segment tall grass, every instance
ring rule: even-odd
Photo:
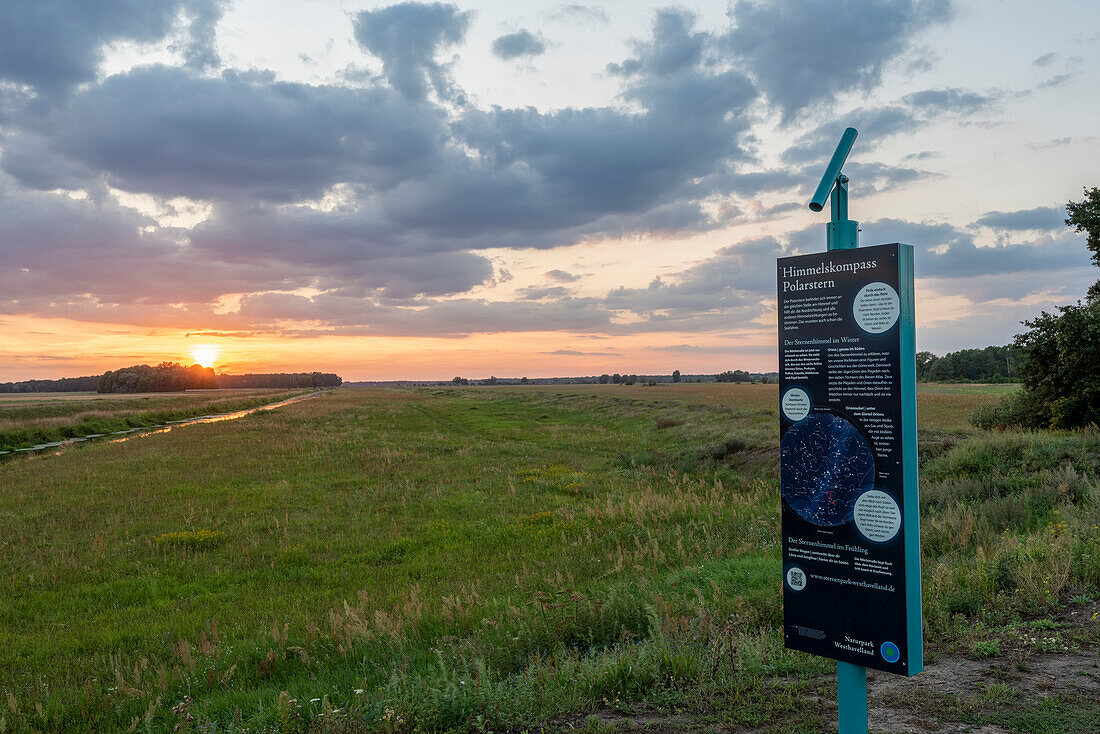
[[[775,386],[734,386],[685,389],[494,389],[389,391],[348,389],[234,422],[185,429],[140,442],[94,446],[0,466],[0,537],[10,543],[0,561],[8,603],[0,615],[0,729],[19,731],[186,731],[486,731],[532,727],[556,717],[647,704],[719,715],[728,726],[823,730],[830,712],[821,680],[827,661],[782,649]],[[926,617],[933,639],[949,639],[968,622],[1049,610],[1069,596],[1100,588],[1100,497],[1095,434],[964,434],[965,417],[941,413],[922,435]]]
[[[107,434],[134,428],[146,428],[195,417],[243,410],[278,401],[306,391],[290,391],[211,396],[177,396],[127,400],[107,400],[94,398],[56,402],[38,402],[10,406],[0,403],[0,449],[5,451],[86,436]]]

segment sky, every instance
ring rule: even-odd
[[[1010,342],[1023,320],[1081,298],[1096,277],[1081,235],[1064,226],[1064,204],[1100,182],[1100,6],[1092,0],[1053,2],[918,0],[772,0],[765,2],[516,2],[399,3],[333,0],[5,0],[0,6],[0,381],[95,374],[130,364],[200,360],[223,372],[321,370],[355,381],[720,371],[776,369],[775,258],[824,250],[827,215],[805,206],[845,126],[860,130],[848,164],[852,218],[861,222],[860,245],[905,241],[916,248],[918,350],[943,352]]]

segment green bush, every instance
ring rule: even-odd
[[[978,409],[971,417],[972,423],[979,427],[1071,428],[1100,425],[1100,298],[1086,303],[1058,307],[1058,314],[1041,313],[1035,320],[1025,322],[1029,330],[1017,336],[1015,342],[1021,356],[1019,371],[1023,377],[1023,390],[1007,397],[996,407]]]

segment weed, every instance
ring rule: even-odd
[[[161,546],[174,546],[195,549],[201,549],[212,548],[222,544],[226,539],[226,533],[219,531],[204,530],[191,531],[179,531],[162,534],[155,537],[154,542]]]
[[[971,645],[970,654],[972,658],[978,660],[993,657],[1000,657],[1002,653],[997,639],[985,639],[977,640]]]

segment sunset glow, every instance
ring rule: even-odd
[[[861,245],[903,241],[915,247],[918,350],[943,352],[1010,342],[1024,320],[1081,298],[1095,279],[1082,236],[1064,225],[1066,203],[1097,182],[1100,37],[1070,31],[1058,12],[1037,17],[1023,0],[950,12],[950,3],[855,0],[833,9],[830,23],[863,30],[861,44],[820,32],[817,5],[799,0],[724,3],[650,1],[593,6],[536,0],[519,6],[487,2],[415,3],[286,0],[274,21],[267,2],[237,0],[198,22],[182,11],[140,29],[105,3],[93,31],[69,39],[67,18],[11,26],[12,36],[38,39],[1,60],[0,103],[0,381],[92,375],[127,365],[193,361],[223,373],[333,371],[348,381],[693,372],[776,370],[775,258],[825,249],[826,213],[810,213],[805,204],[845,126],[860,130],[846,170]],[[1096,4],[1078,2],[1079,28],[1096,26]]]
[[[194,363],[198,364],[204,367],[213,367],[217,361],[220,353],[220,349],[214,346],[208,345],[201,345],[191,350],[191,357]]]

